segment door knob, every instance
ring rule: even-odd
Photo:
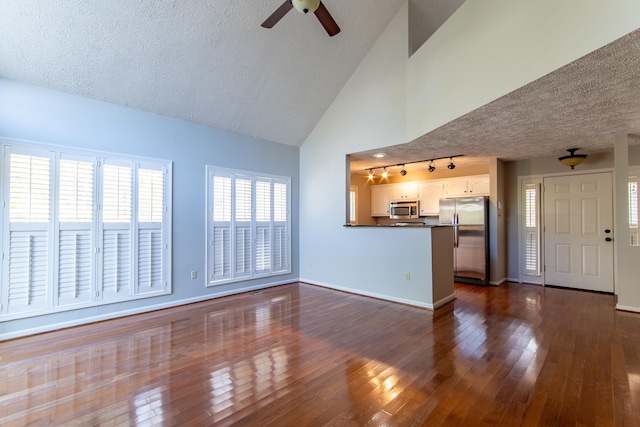
[[[606,236],[605,241],[610,242],[613,240],[611,237],[607,237]]]
[[[609,229],[605,229],[605,233],[607,233],[607,234],[611,232],[611,230]]]

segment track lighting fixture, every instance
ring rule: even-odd
[[[436,170],[435,161],[448,158],[449,162],[447,168],[451,170],[455,169],[456,166],[453,159],[457,157],[461,157],[464,155],[457,155],[453,156],[440,157],[431,159],[420,160],[402,163],[383,166],[375,166],[364,170],[368,172],[368,179],[373,181],[374,175],[373,171],[376,169],[382,169],[383,171],[381,175],[383,179],[388,179],[388,173],[387,168],[394,167],[401,167],[400,174],[402,176],[407,176],[406,164],[411,164],[429,162],[427,170],[430,172],[434,172]],[[385,155],[382,153],[378,153],[379,155]],[[573,157],[577,157],[581,155],[576,155]]]
[[[456,165],[454,164],[453,159],[454,158],[450,157],[450,161],[448,165],[447,164],[447,168],[451,170],[455,169]]]

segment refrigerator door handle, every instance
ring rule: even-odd
[[[458,248],[458,235],[459,229],[458,225],[454,225],[454,248]]]

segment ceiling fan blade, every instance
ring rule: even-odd
[[[329,35],[331,37],[339,33],[340,29],[335,21],[331,15],[322,2],[320,2],[319,6],[315,12],[314,12],[316,16]]]
[[[285,0],[283,4],[270,16],[261,24],[262,27],[267,28],[271,28],[289,12],[293,7],[293,6],[290,0]]]

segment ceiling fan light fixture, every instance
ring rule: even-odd
[[[318,8],[320,4],[320,0],[291,0],[293,7],[301,13],[306,14],[309,12],[315,12]]]
[[[587,155],[585,154],[574,154],[579,148],[566,149],[570,154],[557,158],[562,164],[571,168],[572,170],[576,166],[580,164],[586,159]]]

